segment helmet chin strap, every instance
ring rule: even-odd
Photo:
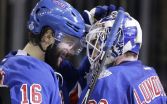
[[[38,43],[39,48],[44,52],[46,52],[46,49],[45,51],[40,43]],[[48,47],[49,47],[49,46],[48,45]]]
[[[56,45],[60,42],[55,40],[55,42],[54,43],[49,45],[46,49],[45,51],[44,49],[41,44],[42,43],[38,43],[39,48],[44,52],[46,52],[49,47],[53,47],[53,45]]]
[[[57,46],[59,42],[54,41],[56,42],[52,45],[49,45],[47,49],[46,48],[45,57],[45,62],[47,63],[55,69],[55,70],[59,68],[58,64],[59,65],[58,63],[59,59],[59,55],[60,53]]]

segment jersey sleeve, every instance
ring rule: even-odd
[[[65,60],[64,60],[61,65],[60,68],[56,71],[59,72],[61,74],[62,74],[64,81],[65,81],[67,86],[68,86],[68,91],[70,91],[76,84],[79,78],[79,72],[69,61]]]
[[[86,87],[87,81],[86,77],[86,73],[88,73],[90,68],[90,64],[87,56],[85,56],[82,60],[78,69],[80,74],[79,79],[79,84],[81,85],[81,89],[84,89]]]

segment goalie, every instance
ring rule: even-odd
[[[140,25],[137,20],[136,20],[127,13],[125,13],[123,20],[120,26],[116,36],[113,44],[105,61],[104,68],[100,74],[94,88],[90,94],[91,95],[86,95],[88,88],[88,86],[86,87],[81,96],[79,104],[86,104],[83,103],[86,96],[89,96],[87,103],[90,104],[133,104],[166,104],[167,102],[166,100],[167,98],[161,83],[157,74],[156,73],[154,68],[144,65],[138,58],[139,52],[141,48],[142,42],[142,31]],[[89,32],[86,37],[87,47],[87,55],[91,65],[91,69],[88,77],[88,85],[93,82],[89,82],[95,76],[92,76],[94,72],[98,69],[99,63],[105,52],[103,51],[106,44],[107,36],[111,29],[117,15],[117,11],[113,11],[109,16],[105,17],[98,21],[93,25],[90,28]]]

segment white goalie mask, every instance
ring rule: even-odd
[[[106,37],[111,28],[114,21],[107,21],[102,20],[98,21],[93,25],[91,27],[88,34],[86,35],[87,51],[87,55],[91,65],[93,64],[100,59],[101,59],[104,53],[103,49],[105,45],[105,43]],[[109,20],[114,19],[112,18],[114,17],[110,16],[105,19]]]
[[[127,13],[126,13],[123,20],[122,24],[120,26],[119,31],[118,31],[113,44],[110,50],[110,53],[107,58],[105,62],[107,64],[112,63],[112,60],[113,62],[115,58],[123,54],[128,51],[134,52],[134,53],[138,54],[141,47],[142,41],[142,31],[140,26],[138,22]],[[91,65],[94,65],[97,61],[101,60],[104,54],[105,53],[103,49],[106,43],[108,36],[107,36],[111,29],[115,21],[116,15],[117,15],[117,11],[114,11],[108,16],[104,18],[97,22],[93,25],[91,27],[88,34],[86,35],[87,51],[87,55]]]

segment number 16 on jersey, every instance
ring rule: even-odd
[[[22,97],[21,104],[30,104],[28,103],[33,104],[41,104],[42,102],[42,95],[40,91],[42,90],[42,88],[40,84],[33,84],[29,87],[28,88],[27,84],[22,84],[20,91],[21,91],[22,95]],[[30,96],[30,101],[28,98],[28,93]]]

